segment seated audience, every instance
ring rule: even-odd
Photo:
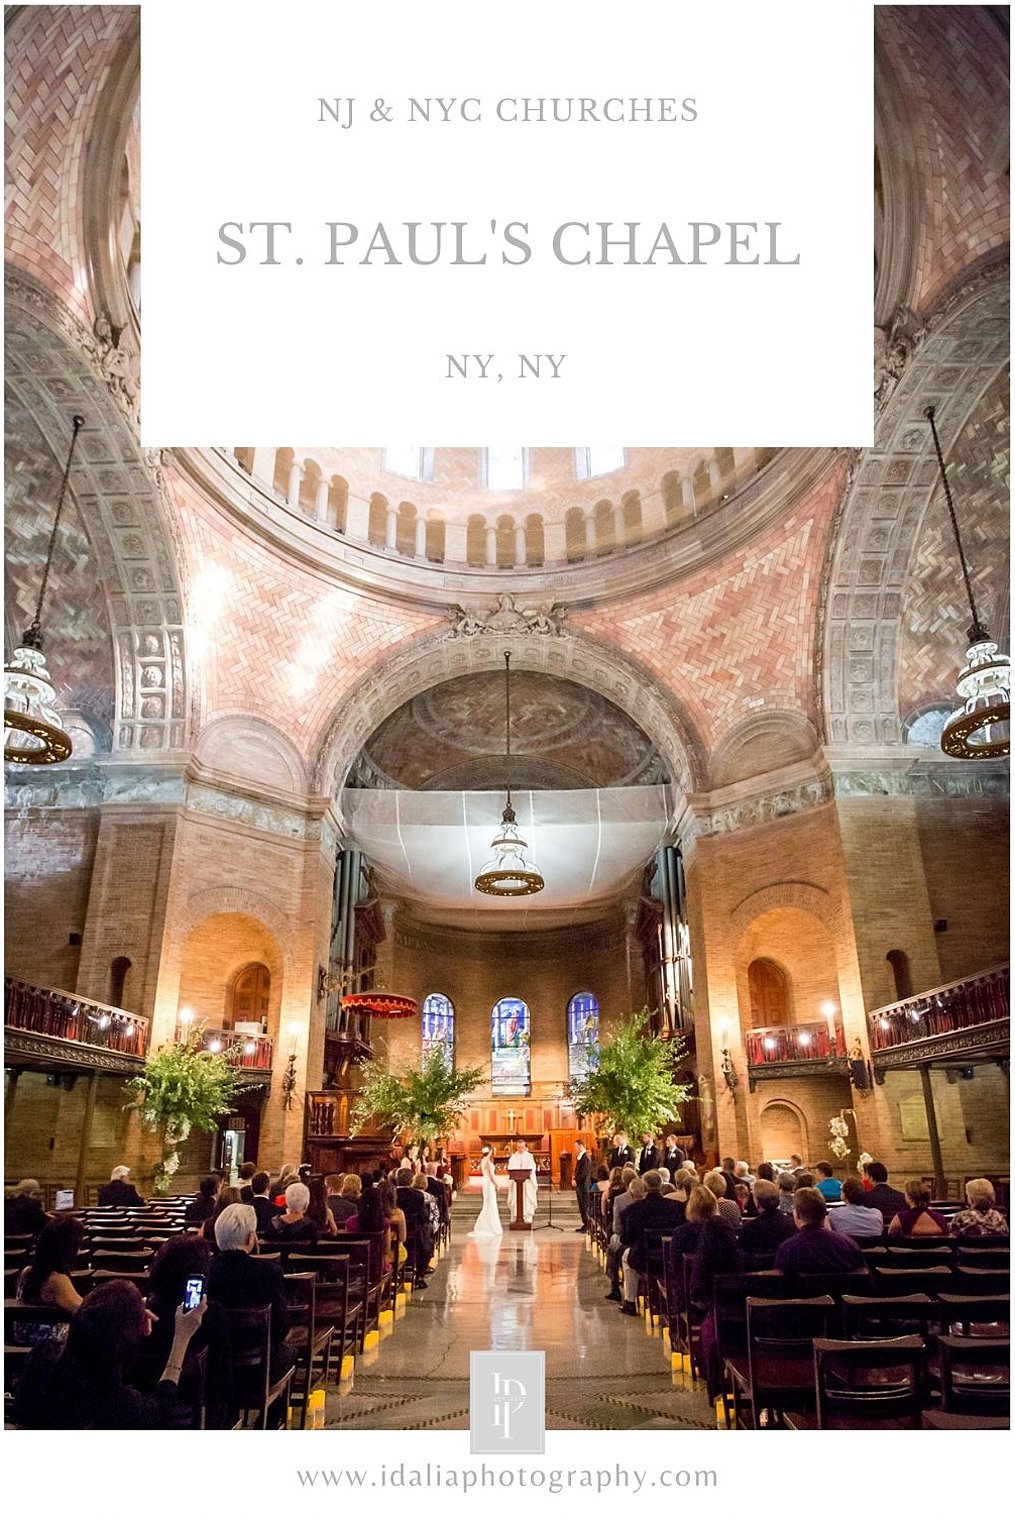
[[[318,1224],[307,1217],[307,1210],[310,1203],[310,1190],[304,1183],[296,1181],[289,1184],[284,1192],[284,1212],[273,1216],[265,1233],[266,1242],[278,1241],[314,1243],[322,1232]]]
[[[217,1198],[221,1183],[217,1176],[207,1176],[200,1182],[198,1194],[186,1207],[184,1214],[184,1224],[189,1227],[201,1226],[215,1215]]]
[[[700,1332],[701,1357],[705,1372],[709,1398],[713,1401],[721,1392],[722,1378],[717,1355],[717,1331],[713,1307],[713,1287],[715,1276],[736,1272],[743,1267],[738,1234],[723,1218],[720,1212],[721,1200],[717,1200],[716,1208],[702,1224],[690,1280],[691,1303],[704,1312]]]
[[[905,1195],[888,1185],[888,1170],[882,1162],[875,1160],[868,1164],[866,1169],[872,1185],[867,1194],[867,1204],[880,1210],[886,1229],[896,1214],[907,1207]]]
[[[270,1195],[270,1177],[266,1171],[257,1171],[251,1180],[252,1197],[250,1203],[256,1213],[258,1234],[267,1230],[270,1221],[279,1210]]]
[[[777,1249],[774,1263],[777,1270],[790,1274],[845,1272],[864,1267],[863,1256],[855,1241],[847,1235],[835,1234],[827,1226],[827,1205],[821,1194],[814,1188],[798,1189],[794,1197],[794,1220],[797,1227],[795,1235],[784,1241]]]
[[[170,1352],[175,1333],[175,1311],[183,1303],[188,1279],[200,1277],[208,1280],[213,1253],[211,1246],[201,1235],[182,1235],[166,1241],[160,1248],[151,1264],[146,1307],[152,1317],[151,1332],[143,1341],[138,1359],[130,1375],[131,1384],[146,1394],[153,1393]],[[208,1347],[206,1378],[206,1424],[208,1428],[229,1428],[232,1382],[228,1335],[224,1312],[219,1304],[208,1303],[202,1322],[191,1342],[193,1353]],[[186,1367],[181,1382],[181,1395],[188,1393]]]
[[[5,1234],[9,1236],[22,1235],[38,1235],[46,1225],[48,1217],[42,1205],[42,1190],[38,1181],[32,1178],[24,1178],[5,1194]]]
[[[398,1191],[393,1183],[383,1179],[376,1186],[375,1191],[381,1216],[381,1228],[388,1231],[390,1261],[394,1267],[399,1267],[408,1261],[407,1236],[407,1217],[399,1202]],[[425,1286],[425,1277],[416,1278],[416,1287]],[[360,1219],[362,1228],[363,1211],[361,1205]]]
[[[734,1158],[728,1156],[722,1159],[720,1171],[726,1183],[725,1194],[717,1194],[718,1198],[724,1196],[729,1199],[735,1198],[736,1183],[740,1180],[737,1176],[735,1170],[736,1164]]]
[[[271,1186],[271,1196],[279,1212],[285,1208],[285,1189],[293,1182],[300,1180],[298,1166],[291,1163],[285,1163],[278,1178]]]
[[[201,1232],[202,1238],[210,1243],[215,1241],[214,1225],[217,1218],[225,1208],[235,1203],[242,1202],[239,1188],[227,1185],[221,1187],[215,1200],[215,1211],[204,1223]]]
[[[637,1314],[636,1300],[639,1276],[647,1267],[651,1238],[674,1226],[674,1213],[672,1204],[662,1194],[662,1178],[659,1169],[650,1169],[644,1173],[641,1180],[645,1189],[644,1197],[630,1205],[623,1214],[621,1228],[623,1295],[622,1312],[628,1315]]]
[[[948,1234],[948,1221],[944,1216],[930,1208],[931,1192],[929,1186],[920,1179],[912,1179],[906,1186],[907,1208],[900,1211],[894,1216],[887,1230],[890,1235],[900,1234],[907,1237],[944,1236]]]
[[[240,1201],[247,1204],[253,1203],[253,1195],[252,1180],[258,1169],[254,1162],[246,1161],[238,1168],[238,1185],[241,1196]]]
[[[276,1380],[294,1363],[295,1353],[287,1343],[290,1324],[282,1270],[278,1261],[259,1261],[254,1253],[257,1249],[256,1216],[251,1205],[232,1204],[216,1220],[216,1242],[219,1252],[213,1259],[208,1273],[207,1296],[210,1302],[219,1304],[225,1309],[245,1309],[271,1305],[271,1378]]]
[[[595,1168],[594,1186],[595,1194],[594,1205],[601,1216],[605,1215],[606,1199],[610,1184],[610,1169],[602,1162]]]
[[[756,1172],[756,1178],[770,1182],[774,1184],[776,1181],[776,1176],[774,1168],[770,1162],[763,1162],[758,1165]]]
[[[965,1187],[965,1194],[968,1207],[955,1214],[951,1221],[951,1231],[954,1236],[974,1238],[978,1236],[1009,1235],[1009,1226],[1004,1216],[995,1206],[995,1194],[993,1186],[987,1178],[969,1179]]]
[[[70,1215],[47,1222],[38,1237],[33,1261],[23,1269],[18,1278],[15,1294],[17,1301],[28,1306],[47,1306],[63,1310],[72,1315],[77,1312],[83,1300],[73,1285],[70,1274],[74,1269],[84,1237],[84,1227],[78,1219]],[[14,1321],[14,1344],[29,1345],[65,1341],[68,1333],[68,1323],[32,1324]]]
[[[362,1182],[359,1176],[353,1173],[348,1173],[340,1178],[334,1175],[327,1178],[328,1194],[328,1206],[339,1229],[354,1230],[358,1227],[357,1217],[362,1190]]]
[[[407,1165],[402,1165],[396,1176],[396,1191],[395,1204],[404,1216],[406,1231],[406,1240],[411,1231],[414,1242],[414,1255],[409,1264],[413,1269],[416,1287],[424,1286],[435,1244],[435,1235],[431,1225],[425,1185],[422,1191],[413,1186],[413,1179],[418,1174]],[[409,1146],[410,1153],[416,1148]]]
[[[127,1180],[130,1174],[130,1168],[124,1165],[113,1167],[109,1182],[99,1187],[97,1195],[98,1205],[103,1206],[126,1207],[141,1207],[143,1202],[134,1185]]]
[[[815,1167],[818,1177],[815,1188],[822,1194],[826,1202],[839,1202],[841,1198],[841,1183],[834,1176],[834,1168],[828,1162],[820,1162]]]
[[[623,1302],[620,1288],[622,1255],[623,1251],[621,1240],[624,1213],[634,1203],[645,1197],[646,1189],[643,1181],[633,1166],[624,1168],[622,1175],[628,1179],[624,1191],[614,1198],[611,1213],[611,1230],[607,1250],[607,1273],[610,1283],[610,1291],[606,1296],[609,1302]]]
[[[869,1205],[869,1195],[858,1178],[848,1177],[842,1183],[842,1207],[829,1212],[829,1226],[834,1233],[857,1238],[879,1238],[883,1233],[883,1219],[879,1210]]]
[[[440,1213],[436,1197],[429,1191],[426,1173],[422,1172],[413,1177],[412,1188],[423,1194],[427,1217],[429,1224],[431,1235],[435,1243],[439,1232],[440,1224]]]
[[[779,1195],[779,1210],[792,1216],[794,1195],[796,1190],[796,1178],[794,1172],[784,1171],[778,1175],[777,1184]]]
[[[338,1235],[338,1226],[328,1206],[326,1181],[323,1176],[311,1176],[308,1185],[310,1198],[305,1217],[318,1227],[320,1236],[331,1237]]]
[[[752,1174],[746,1161],[736,1161],[734,1168],[734,1174],[738,1184],[742,1183],[746,1184],[750,1189],[752,1187],[757,1178]]]
[[[185,1313],[181,1305],[174,1312],[174,1333],[167,1360],[153,1393],[146,1396],[126,1382],[145,1336],[150,1333],[151,1319],[135,1284],[122,1280],[110,1280],[93,1289],[74,1316],[62,1353],[54,1363],[51,1348],[36,1347],[19,1381],[15,1421],[28,1428],[59,1430],[75,1429],[118,1430],[164,1428],[179,1414],[178,1385],[189,1343],[202,1325],[207,1301]]]
[[[779,1205],[779,1189],[774,1183],[760,1177],[754,1182],[753,1194],[757,1211],[756,1217],[743,1221],[740,1237],[741,1250],[745,1253],[757,1255],[772,1255],[783,1241],[794,1235],[796,1229],[792,1216],[781,1211]]]
[[[727,1186],[725,1173],[717,1170],[706,1172],[703,1183],[717,1198],[719,1215],[733,1230],[739,1230],[742,1218],[740,1206],[735,1199],[735,1195],[726,1196]]]
[[[806,1170],[795,1173],[796,1181],[796,1189],[798,1190],[803,1187],[813,1188],[814,1182],[812,1173]]]
[[[796,1176],[805,1171],[805,1167],[802,1157],[796,1154],[792,1154],[789,1159],[789,1165],[788,1169]]]
[[[681,1260],[683,1256],[692,1255],[697,1251],[703,1224],[717,1212],[717,1200],[710,1190],[696,1183],[691,1189],[686,1208],[685,1222],[673,1231],[668,1248],[668,1262],[675,1281],[678,1285],[682,1278]]]
[[[437,1164],[431,1161],[427,1166],[425,1171],[427,1192],[435,1202],[437,1209],[439,1223],[450,1223],[450,1208],[451,1204],[450,1191],[445,1182],[437,1177]]]

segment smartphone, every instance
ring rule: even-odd
[[[183,1307],[185,1311],[193,1310],[199,1306],[204,1294],[205,1282],[204,1276],[194,1276],[187,1279],[183,1301]]]

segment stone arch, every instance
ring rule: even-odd
[[[73,413],[86,417],[71,478],[71,487],[94,552],[106,597],[115,666],[113,752],[184,750],[191,718],[183,617],[182,555],[177,554],[160,491],[161,477],[141,451],[128,413],[130,404],[115,374],[103,371],[103,348],[58,302],[33,281],[9,268],[5,278],[7,383],[32,416],[55,459],[65,458]]]
[[[276,941],[286,984],[291,980],[293,965],[292,939],[295,927],[288,915],[279,910],[267,896],[252,889],[224,886],[203,888],[189,895],[173,920],[180,949],[196,927],[208,918],[221,915],[235,915],[255,919]]]
[[[914,353],[878,419],[875,446],[857,457],[830,543],[823,581],[826,598],[818,641],[824,674],[823,709],[826,740],[832,743],[899,745],[903,740],[896,679],[898,648],[906,588],[928,506],[940,487],[925,407],[933,403],[946,460],[980,399],[1008,361],[1007,265],[987,265],[944,304]],[[963,652],[964,622],[956,630],[956,653]]]
[[[710,779],[713,787],[720,788],[812,758],[818,745],[817,735],[812,725],[803,714],[790,711],[768,710],[746,719],[723,737],[710,758]]]
[[[289,977],[283,942],[256,914],[219,907],[197,919],[180,937],[178,947],[180,971],[178,1002],[180,1006],[187,1006],[207,1025],[213,1028],[232,1028],[235,1022],[234,991],[237,979],[257,966],[267,972],[268,1016],[268,1035],[276,1039]]]
[[[759,1123],[762,1151],[765,1158],[772,1156],[780,1160],[786,1160],[792,1154],[809,1156],[808,1124],[805,1112],[798,1104],[781,1096],[765,1104],[759,1114]],[[775,1146],[795,1135],[796,1142],[787,1146],[781,1154],[776,1154]],[[787,1127],[783,1130],[776,1128],[779,1120],[786,1120]]]
[[[918,249],[921,187],[910,109],[884,44],[883,29],[875,11],[874,81],[875,199],[875,288],[874,321],[877,326],[888,328],[900,308],[910,304]]]
[[[453,677],[480,671],[502,670],[505,650],[511,652],[513,668],[555,674],[596,691],[626,712],[654,743],[667,768],[675,793],[701,790],[705,765],[700,738],[673,698],[644,667],[625,654],[584,636],[525,634],[482,634],[471,637],[453,637],[441,632],[424,638],[391,658],[385,666],[383,682],[372,669],[344,697],[317,750],[311,778],[315,794],[337,795],[367,738],[388,716],[420,693]]]
[[[303,759],[287,735],[264,719],[246,714],[219,714],[201,730],[195,743],[194,754],[198,761],[233,778],[280,789],[301,796],[305,796],[307,777]]]
[[[810,913],[834,934],[841,924],[841,909],[828,891],[810,882],[791,881],[754,891],[737,904],[730,915],[729,925],[732,942],[739,942],[749,925],[764,914],[778,908],[796,908]]]

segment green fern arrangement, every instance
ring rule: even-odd
[[[360,1132],[371,1119],[414,1141],[434,1141],[456,1130],[472,1094],[485,1077],[484,1068],[477,1066],[449,1070],[441,1048],[434,1047],[413,1066],[396,1075],[384,1071],[377,1062],[364,1063],[366,1079],[350,1117],[355,1132]]]
[[[161,1133],[163,1156],[154,1173],[155,1191],[165,1193],[179,1165],[179,1148],[193,1130],[214,1131],[220,1116],[230,1110],[238,1085],[238,1080],[225,1055],[204,1050],[195,1031],[187,1041],[160,1046],[147,1061],[144,1072],[127,1083],[126,1089],[143,1125],[154,1133]]]
[[[647,1031],[650,1014],[646,1008],[628,1017],[601,1043],[597,1067],[569,1084],[568,1093],[581,1117],[599,1114],[609,1131],[624,1130],[633,1137],[650,1131],[656,1133],[665,1125],[680,1122],[681,1105],[692,1095],[692,1088],[675,1080],[675,1067],[686,1057],[683,1041],[678,1038],[665,1042],[655,1039]]]

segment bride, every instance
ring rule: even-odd
[[[481,1171],[482,1181],[482,1209],[475,1227],[469,1234],[474,1237],[500,1237],[503,1231],[499,1213],[497,1188],[494,1164],[490,1147],[485,1145],[482,1149]]]

